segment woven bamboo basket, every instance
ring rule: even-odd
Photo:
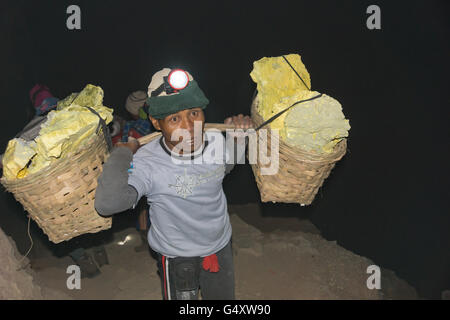
[[[43,169],[22,179],[7,180],[3,177],[0,181],[6,189],[14,195],[15,199],[21,203],[30,216],[48,236],[50,241],[58,243],[86,233],[94,233],[111,228],[112,218],[103,218],[96,211],[94,207],[95,192],[97,185],[97,179],[102,170],[102,166],[109,155],[107,144],[101,130],[100,134],[96,134],[71,154]]]
[[[299,203],[302,205],[307,205],[311,204],[324,181],[327,178],[337,162],[345,155],[347,146],[346,139],[341,140],[335,147],[334,151],[330,154],[322,155],[315,154],[287,144],[282,139],[278,139],[279,147],[279,155],[278,172],[273,175],[262,175],[260,170],[262,166],[258,158],[257,163],[251,165],[260,194],[262,202],[270,202]],[[257,110],[258,101],[256,95],[252,101],[251,112],[252,119],[256,127],[262,124],[264,120]],[[267,135],[262,135],[258,130],[258,144],[261,145],[261,140],[267,140],[267,154],[270,158],[271,140],[275,138],[271,133],[268,125],[263,128],[269,129]]]

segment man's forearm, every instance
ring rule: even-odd
[[[131,150],[125,147],[116,147],[112,152],[110,156],[103,166],[103,171],[98,180],[98,184],[95,197],[95,208],[98,213],[103,216],[109,216],[126,210],[134,206],[137,200],[138,194],[134,187],[128,185],[128,169],[133,157]]]

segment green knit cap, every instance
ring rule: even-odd
[[[148,114],[157,119],[162,119],[170,115],[178,112],[182,110],[199,107],[205,109],[209,102],[195,80],[191,80],[187,86],[176,94],[162,96],[150,97],[147,99],[148,109]]]

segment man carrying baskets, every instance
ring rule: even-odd
[[[156,73],[152,78],[148,91],[147,112],[154,127],[162,132],[162,137],[141,147],[136,140],[118,144],[103,167],[96,192],[95,208],[103,217],[124,211],[135,206],[141,197],[146,196],[150,206],[149,210],[151,225],[148,235],[149,246],[157,253],[163,299],[197,299],[200,288],[203,299],[234,299],[234,270],[231,243],[231,226],[227,209],[227,202],[222,186],[223,177],[232,169],[233,164],[226,164],[227,150],[223,153],[223,161],[217,161],[218,151],[225,146],[223,135],[203,131],[205,119],[203,111],[210,102],[190,74],[182,70],[166,68]],[[254,126],[249,116],[240,115],[228,118],[224,122],[245,130]],[[245,157],[243,151],[238,157]]]

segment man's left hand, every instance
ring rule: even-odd
[[[224,121],[225,124],[234,124],[236,129],[241,129],[246,130],[250,128],[253,128],[254,126],[252,119],[248,116],[245,116],[241,114],[239,114],[239,115],[226,118]]]

